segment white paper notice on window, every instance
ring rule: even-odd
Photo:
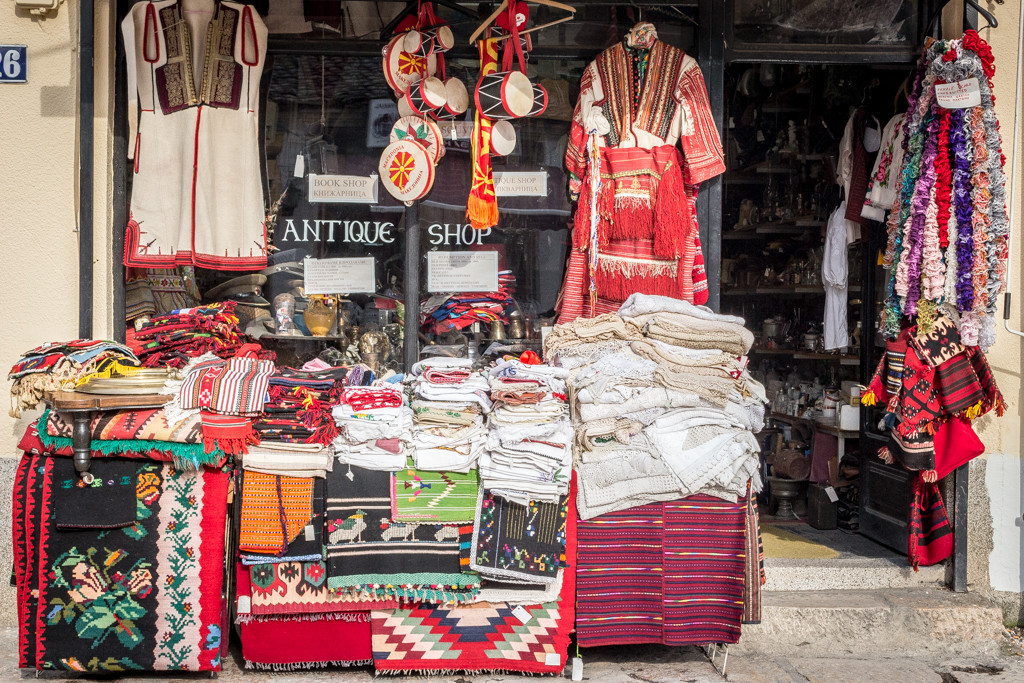
[[[948,109],[960,109],[973,107],[981,105],[981,97],[979,81],[975,76],[968,79],[951,83],[937,84],[935,88],[937,104],[942,107]]]
[[[372,293],[376,291],[375,261],[374,257],[317,259],[307,257],[304,261],[305,294],[331,294]]]
[[[446,292],[493,292],[498,290],[498,251],[465,251],[461,252],[441,251],[429,251],[427,255],[427,271],[428,289],[429,293]]]
[[[539,172],[493,172],[493,178],[496,197],[502,197],[547,196],[547,172],[541,171]]]
[[[308,177],[308,202],[313,203],[350,203],[375,204],[378,200],[378,176],[374,174],[369,176],[320,175],[310,173]]]

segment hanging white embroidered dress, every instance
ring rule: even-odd
[[[188,265],[229,270],[255,270],[266,266],[265,206],[258,145],[259,84],[266,53],[267,29],[255,9],[239,3],[208,0],[162,0],[136,3],[122,24],[127,56],[130,134],[134,171],[129,222],[125,243],[125,265],[138,267],[161,268]]]

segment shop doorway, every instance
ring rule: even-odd
[[[880,352],[874,329],[885,281],[877,262],[885,243],[884,209],[864,212],[872,217],[849,223],[837,249],[826,249],[830,217],[843,202],[865,202],[864,196],[847,198],[850,172],[872,175],[885,126],[905,102],[900,93],[912,68],[907,64],[837,65],[734,61],[724,68],[724,142],[728,170],[722,179],[721,311],[742,316],[758,338],[750,354],[750,371],[765,385],[769,401],[764,430],[760,433],[764,487],[760,507],[766,560],[837,564],[869,561],[905,567],[910,480],[902,471],[884,464],[874,454],[882,444],[871,428],[875,415],[861,415],[859,387],[867,382]],[[826,282],[834,284],[838,278],[847,284],[843,293],[827,303]],[[857,146],[873,150],[853,154]],[[850,141],[850,130],[863,130]]]

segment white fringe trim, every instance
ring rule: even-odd
[[[602,272],[614,274],[620,272],[627,277],[641,276],[646,277],[677,276],[678,261],[651,260],[628,257],[622,257],[600,254],[598,258],[599,267]]]
[[[345,611],[334,612],[282,614],[237,614],[235,624],[243,624],[282,621],[297,621],[304,622],[327,621],[366,622],[370,621],[368,614],[364,611],[349,612]]]
[[[275,671],[279,672],[303,670],[308,669],[320,669],[332,667],[344,667],[369,666],[373,664],[373,659],[347,661],[339,660],[271,664],[247,661],[245,661],[245,668],[266,671]]]

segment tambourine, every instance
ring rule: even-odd
[[[468,110],[469,98],[467,89],[464,83],[458,78],[451,77],[444,81],[444,86],[446,94],[446,101],[444,106],[435,113],[436,117],[440,119],[451,120],[461,117]]]
[[[418,116],[406,116],[398,120],[392,128],[390,135],[390,142],[395,142],[403,140],[414,140],[427,149],[433,162],[437,162],[445,153],[443,134],[439,126],[432,120]]]
[[[401,34],[393,37],[383,49],[383,67],[386,80],[398,95],[402,95],[407,92],[412,85],[436,72],[437,64],[436,54],[425,57],[405,52],[402,48],[402,42],[405,36]]]
[[[422,198],[430,192],[435,178],[434,163],[425,147],[409,138],[391,143],[384,149],[378,167],[382,184],[389,194],[400,201],[411,202]]]
[[[445,83],[433,76],[429,76],[410,86],[406,92],[405,98],[407,106],[414,111],[426,115],[432,115],[440,110],[445,106],[447,99]]]
[[[513,119],[528,116],[534,107],[534,88],[528,77],[522,71],[508,71],[484,75],[478,83],[475,95],[475,103],[481,115],[492,120]]]
[[[514,151],[517,141],[517,134],[514,126],[507,120],[499,120],[494,123],[491,130],[490,145],[490,149],[491,153],[497,156],[506,156]]]

